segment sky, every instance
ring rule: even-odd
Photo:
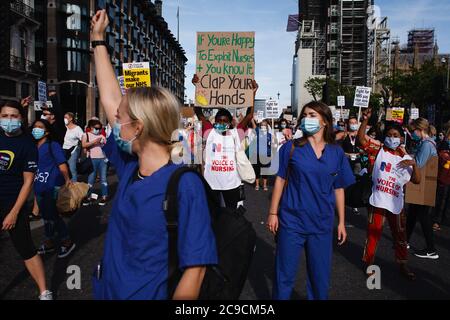
[[[259,89],[256,98],[268,99],[277,97],[280,92],[280,104],[284,107],[290,105],[291,93],[290,86],[292,79],[292,62],[295,46],[296,32],[286,32],[288,14],[296,14],[298,10],[298,0],[163,0],[163,16],[167,22],[173,34],[177,36],[177,7],[180,7],[180,43],[185,50],[188,61],[186,67],[186,77],[185,81],[187,100],[194,99],[194,86],[190,83],[195,70],[196,32],[203,31],[255,31],[255,78],[259,85]],[[392,36],[398,36],[402,43],[406,43],[407,31],[413,28],[434,27],[441,53],[450,53],[450,0],[375,0],[375,4],[380,7],[381,16],[388,16],[388,22]]]

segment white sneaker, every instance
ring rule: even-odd
[[[47,290],[43,291],[39,297],[39,300],[53,300],[53,296],[51,291]]]

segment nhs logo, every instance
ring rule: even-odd
[[[392,168],[392,164],[390,163],[382,162],[380,168],[381,171],[384,171],[390,173]]]

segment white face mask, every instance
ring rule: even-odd
[[[64,122],[66,126],[69,124],[69,120],[65,118],[64,117]]]

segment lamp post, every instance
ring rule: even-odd
[[[447,74],[446,91],[448,95],[449,89],[450,72],[450,56],[446,58],[445,57],[441,59],[441,61],[443,64],[447,63]]]

